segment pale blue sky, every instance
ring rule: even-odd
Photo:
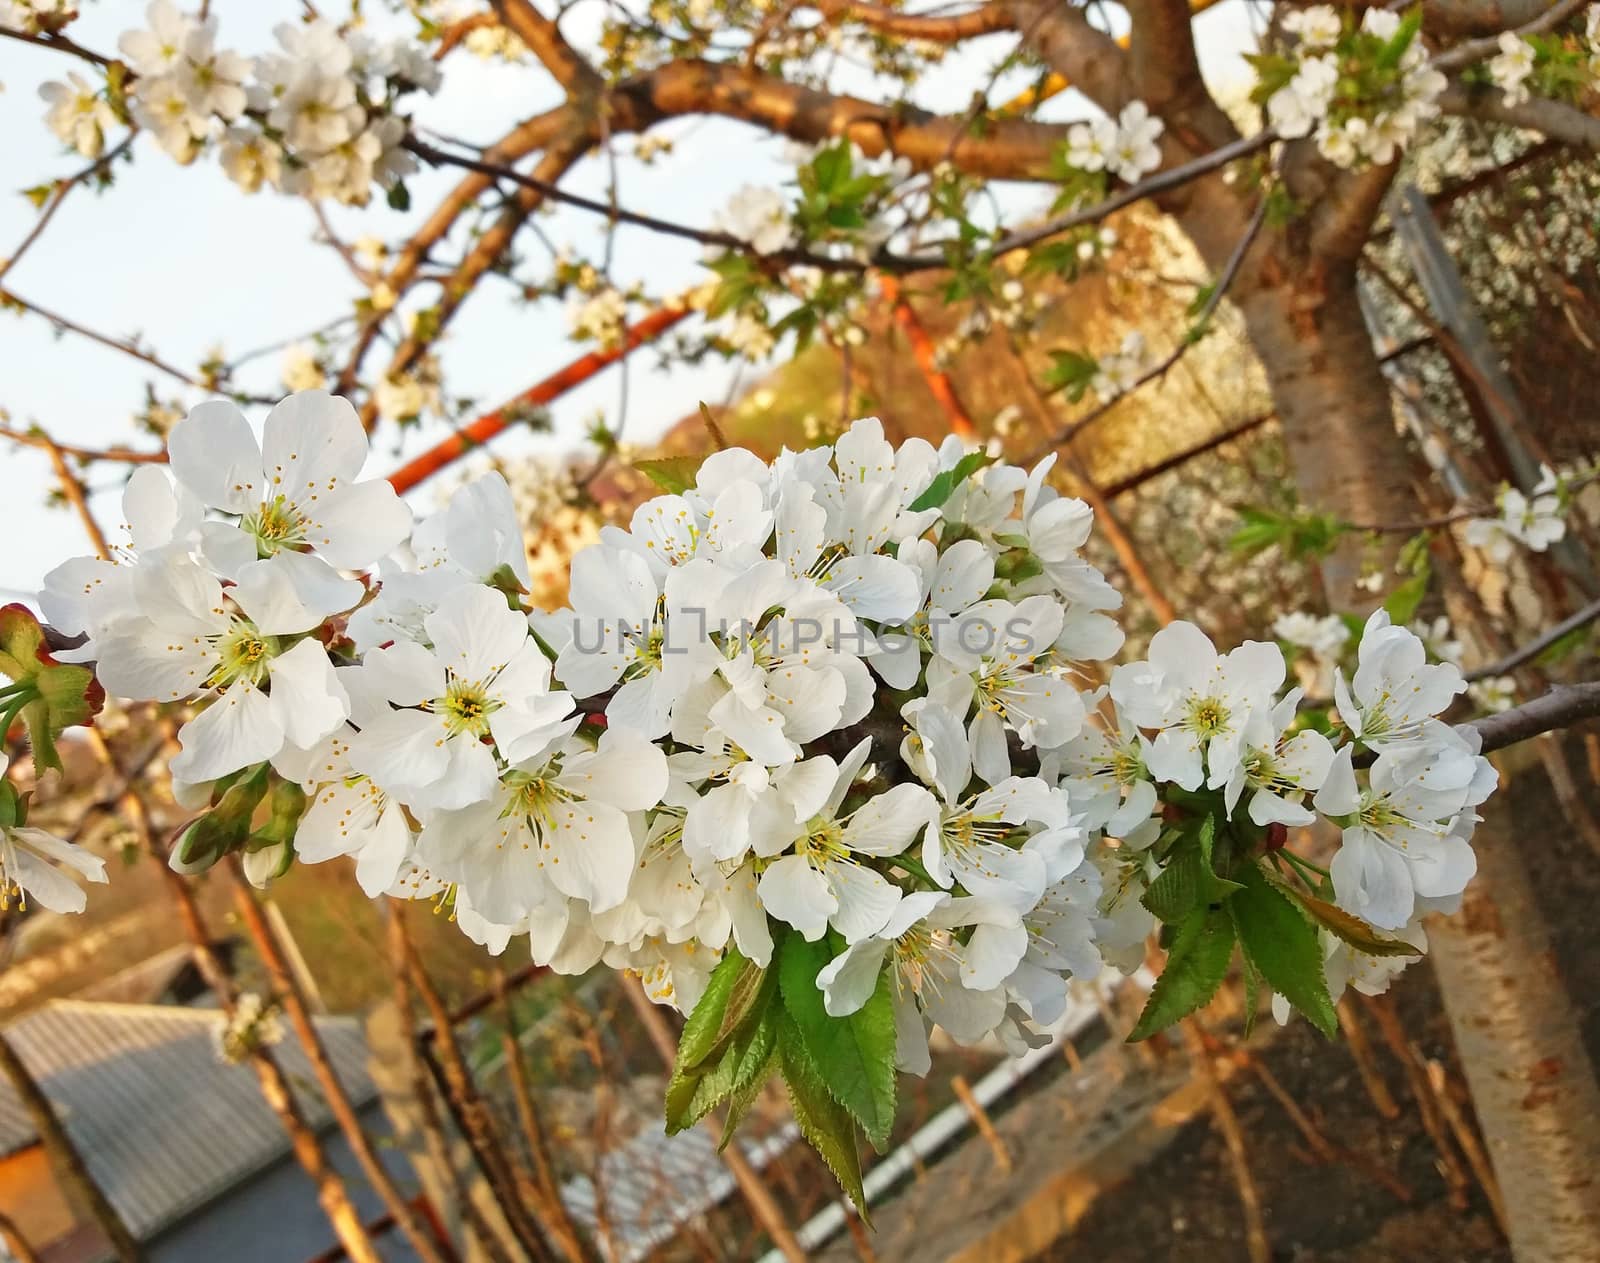
[[[304,202],[268,192],[247,198],[223,176],[211,154],[182,169],[141,136],[133,164],[119,164],[116,186],[101,196],[79,189],[66,201],[45,235],[4,281],[15,293],[112,335],[141,334],[164,358],[191,371],[218,342],[230,356],[310,329],[348,311],[363,289],[326,248],[315,245],[312,213]],[[0,403],[16,425],[43,424],[63,442],[91,445],[136,441],[131,419],[153,374],[147,366],[69,335],[56,338],[47,322],[32,316],[0,315]],[[782,142],[724,120],[684,120],[661,130],[678,141],[675,154],[651,167],[623,159],[620,175],[623,203],[672,219],[703,225],[742,183],[778,184],[787,176]],[[580,353],[566,338],[563,310],[555,301],[532,307],[512,302],[510,287],[492,277],[468,303],[439,348],[450,390],[493,405]],[[11,253],[33,223],[35,211],[17,191],[74,170],[84,161],[64,151],[44,127],[37,85],[78,66],[61,54],[0,39],[0,256]],[[0,600],[33,589],[51,565],[86,548],[75,518],[44,507],[50,471],[43,453],[0,445],[0,503],[6,507],[0,558]],[[417,120],[444,133],[486,141],[520,118],[556,102],[555,89],[540,69],[486,63],[460,52],[446,66],[446,88],[434,99],[417,98]],[[627,436],[648,439],[703,399],[721,399],[734,369],[720,363],[660,373],[648,349],[634,356]],[[622,287],[639,280],[650,294],[670,293],[703,277],[695,244],[626,230],[618,238],[612,278]],[[330,208],[342,236],[369,234],[398,243],[454,179],[453,173],[424,173],[410,180],[414,211],[402,215],[377,202],[363,211]],[[555,406],[553,438],[507,437],[504,449],[574,446],[595,410],[615,411],[619,381],[614,367]],[[291,0],[214,0],[221,44],[252,55],[272,46],[270,27],[299,11]],[[1233,0],[1199,19],[1207,76],[1218,82],[1242,75],[1238,53],[1254,44],[1247,7]],[[953,59],[919,87],[918,103],[952,112],[962,107],[1004,45],[1002,36]],[[121,29],[142,24],[143,2],[88,0],[71,34],[86,46],[111,52]],[[598,220],[562,209],[539,221],[547,236],[596,257],[601,239]],[[89,475],[102,524],[116,526],[121,468],[102,464]],[[278,392],[279,354],[259,359],[240,379],[246,390]],[[604,195],[605,166],[591,159],[567,181],[573,191]],[[602,10],[590,0],[566,19],[568,35],[582,42]],[[369,471],[382,473],[395,461],[395,433],[380,429]],[[1049,104],[1049,118],[1083,117],[1087,104],[1072,92]],[[1037,188],[1012,190],[1005,199],[1018,214],[1045,203]],[[193,404],[201,396],[160,378],[159,393]],[[436,422],[407,444],[419,448],[444,432]],[[526,232],[518,247],[531,260],[544,248]],[[996,100],[1024,85],[1012,75],[996,84]],[[863,73],[840,85],[868,95],[871,83]]]

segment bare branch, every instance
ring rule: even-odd
[[[545,17],[530,0],[491,0],[491,5],[503,25],[519,38],[569,93],[596,93],[602,86],[601,77],[572,47],[561,33],[555,21]]]
[[[1497,122],[1537,132],[1550,139],[1600,153],[1600,119],[1564,103],[1542,98],[1534,98],[1515,106],[1508,105],[1499,89],[1488,88],[1475,91],[1459,83],[1452,83],[1439,98],[1439,106],[1446,114]]]
[[[1473,721],[1470,725],[1482,736],[1482,750],[1486,753],[1506,747],[1545,733],[1568,727],[1600,715],[1600,681],[1568,685],[1556,685],[1541,697],[1510,710]]]
[[[4,279],[42,235],[65,199],[72,190],[87,179],[104,170],[127,151],[138,132],[134,129],[116,146],[75,174],[56,181],[51,195],[32,227],[9,258],[0,260],[0,280]]]
[[[1030,464],[1058,446],[1069,442],[1078,434],[1112,410],[1129,394],[1152,381],[1163,378],[1197,340],[1197,333],[1204,330],[1237,276],[1264,222],[1267,204],[1264,198],[1259,203],[1244,234],[1237,243],[1193,324],[1190,333],[1161,361],[1139,376],[1128,390],[1107,401],[1053,435],[1047,443],[1023,461]]]
[[[166,361],[153,352],[146,350],[135,342],[104,334],[21,297],[13,291],[0,288],[0,308],[8,304],[41,317],[60,329],[75,334],[146,364],[192,388],[225,393],[220,387],[185,371]],[[276,402],[276,398],[235,394],[234,397],[250,402],[263,403]]]
[[[1015,19],[1005,5],[998,0],[988,0],[977,8],[956,14],[910,14],[880,5],[849,0],[813,0],[812,6],[832,21],[857,23],[885,36],[941,43],[955,43],[988,34],[1016,29]]]
[[[54,450],[78,460],[90,462],[100,461],[131,464],[166,463],[168,458],[165,451],[148,452],[118,447],[100,449],[83,447],[59,443],[41,431],[24,431],[0,424],[0,437],[28,446],[47,451]]]
[[[1584,607],[1504,657],[1467,673],[1465,678],[1470,681],[1501,676],[1535,659],[1547,649],[1575,631],[1600,619],[1600,599]]]
[[[1454,70],[1478,62],[1499,52],[1498,36],[1487,36],[1483,38],[1460,43],[1432,60],[1433,68],[1440,71]],[[1583,9],[1589,0],[1558,0],[1523,25],[1516,26],[1516,33],[1525,36],[1541,33],[1555,28]]]

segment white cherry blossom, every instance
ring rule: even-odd
[[[338,568],[361,568],[377,561],[403,541],[411,526],[411,513],[385,480],[357,481],[367,457],[367,438],[349,401],[320,390],[291,395],[269,411],[259,443],[247,421],[232,403],[215,401],[198,405],[168,437],[171,466],[180,483],[203,503],[237,517],[237,523],[210,523],[205,532],[207,556],[226,576],[253,559],[294,551],[316,554]]]

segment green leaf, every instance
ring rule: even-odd
[[[398,181],[389,188],[387,195],[387,204],[393,209],[403,212],[408,211],[412,205],[408,189],[403,181]]]
[[[744,1014],[706,1062],[694,1067],[676,1066],[666,1091],[666,1131],[672,1135],[694,1124],[727,1099],[744,1096],[769,1064],[777,1040],[778,1020],[782,1010],[774,1000],[777,993],[776,977],[771,971],[756,970],[760,981],[751,999],[744,1003]],[[722,1009],[723,1021],[732,1007],[731,991],[729,1004]],[[748,1100],[739,1109],[748,1108]],[[697,1031],[697,1041],[704,1033]]]
[[[680,494],[694,485],[702,458],[697,455],[635,461],[633,467],[643,473],[667,494]]]
[[[778,969],[783,1006],[795,1023],[805,1053],[826,1082],[835,1099],[859,1122],[868,1139],[881,1150],[893,1127],[896,1109],[895,1028],[890,969],[882,971],[872,996],[858,1012],[838,1019],[827,1014],[816,974],[833,958],[826,939],[811,943],[792,933],[783,943]]]
[[[1386,596],[1383,605],[1395,625],[1404,626],[1413,619],[1428,591],[1429,577],[1428,573],[1419,573],[1408,578],[1399,584]]]
[[[939,473],[925,490],[909,505],[909,511],[918,512],[940,507],[949,499],[958,485],[976,471],[990,463],[991,458],[984,452],[973,452],[962,457],[953,468]]]
[[[1412,944],[1382,933],[1363,919],[1342,909],[1335,904],[1299,889],[1268,870],[1262,869],[1262,874],[1273,888],[1294,902],[1319,925],[1362,953],[1373,956],[1421,956],[1421,952]]]
[[[1243,958],[1243,975],[1245,990],[1242,1038],[1248,1040],[1253,1030],[1259,1007],[1262,982],[1261,975],[1247,955]]]
[[[1215,818],[1208,813],[1190,833],[1177,845],[1162,872],[1146,891],[1141,900],[1145,907],[1166,924],[1178,924],[1197,908],[1218,903],[1240,888],[1238,883],[1217,877],[1212,868],[1212,850],[1215,834]]]
[[[718,1143],[718,1152],[724,1150],[731,1141],[738,1127],[777,1067],[779,1056],[777,1042],[775,1037],[767,1051],[766,1060],[742,1087],[737,1088],[730,1094],[723,1130]],[[772,1019],[775,1029],[783,1015],[781,1009],[775,1004],[772,1008]]]
[[[1239,872],[1244,888],[1227,903],[1243,952],[1269,985],[1330,1038],[1338,1022],[1325,980],[1321,942],[1311,918],[1268,879],[1259,864],[1249,864]]]
[[[837,1101],[802,1046],[803,1038],[796,1022],[787,1012],[780,1019],[779,1063],[788,1091],[794,1117],[803,1135],[821,1157],[854,1205],[863,1222],[870,1227],[871,1221],[864,1190],[855,1126],[849,1114]]]
[[[748,968],[757,968],[731,946],[711,974],[703,993],[686,1020],[680,1037],[675,1067],[682,1069],[693,1069],[705,1060],[721,1032],[723,1017],[736,984]]]
[[[1195,910],[1180,926],[1164,967],[1127,1041],[1138,1042],[1168,1028],[1206,1004],[1217,991],[1226,975],[1235,942],[1234,924],[1226,909],[1206,909]]]

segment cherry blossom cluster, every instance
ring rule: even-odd
[[[1124,107],[1117,118],[1102,117],[1090,122],[1076,124],[1069,129],[1065,157],[1066,164],[1078,170],[1091,173],[1105,171],[1129,184],[1134,183],[1161,165],[1159,142],[1165,128],[1164,121],[1152,114],[1144,101],[1134,100]]]
[[[253,58],[218,46],[215,18],[200,20],[183,13],[169,0],[151,0],[146,27],[124,31],[117,44],[123,59],[103,87],[71,73],[67,83],[46,83],[40,92],[48,103],[47,126],[65,142],[91,158],[102,153],[107,129],[122,115],[149,133],[174,160],[187,165],[207,148],[216,148],[224,172],[249,193],[268,185],[285,192],[365,206],[375,186],[393,191],[417,163],[402,147],[408,124],[395,110],[406,93],[437,90],[441,72],[421,46],[405,41],[379,42],[358,31],[345,34],[324,19],[275,27],[278,49]]]
[[[1581,41],[1545,34],[1530,36],[1514,31],[1502,32],[1498,39],[1499,52],[1483,65],[1488,79],[1502,94],[1506,105],[1516,107],[1529,101],[1536,87],[1542,94],[1561,99],[1573,99],[1584,88],[1600,78],[1600,5],[1590,5],[1585,11],[1585,30]]]
[[[1519,544],[1532,552],[1543,552],[1566,535],[1565,514],[1569,506],[1571,478],[1560,477],[1550,465],[1541,466],[1540,477],[1527,495],[1512,486],[1502,487],[1495,501],[1500,512],[1494,517],[1476,518],[1468,522],[1464,531],[1465,542],[1481,550],[1491,562],[1503,566],[1512,558]]]
[[[246,1060],[252,1052],[281,1043],[284,1035],[280,1012],[276,1006],[266,1003],[257,992],[243,992],[237,997],[231,1013],[218,1020],[212,1031],[214,1048],[218,1060],[228,1064],[238,1064]]]
[[[1317,5],[1287,14],[1281,26],[1297,43],[1287,55],[1268,54],[1255,59],[1258,75],[1255,99],[1265,104],[1269,122],[1285,140],[1315,135],[1320,154],[1342,168],[1391,163],[1412,141],[1423,123],[1439,114],[1437,99],[1447,85],[1446,77],[1432,66],[1417,33],[1417,24],[1386,8],[1367,9],[1358,28],[1348,26],[1333,6]]]
[[[1421,640],[1380,613],[1365,624],[1352,677],[1334,677],[1338,729],[1307,725],[1277,644],[1248,642],[1224,655],[1191,623],[1162,629],[1142,661],[1106,667],[1122,646],[1118,593],[1082,555],[1094,514],[1050,485],[1053,457],[1027,472],[948,441],[888,443],[877,420],[858,420],[832,444],[763,460],[742,449],[644,468],[670,489],[572,558],[567,606],[530,610],[527,552],[510,489],[496,473],[461,486],[438,514],[417,522],[385,481],[360,479],[367,439],[347,401],[311,390],[279,403],[257,433],[231,403],[203,403],[171,431],[171,466],[138,469],[124,496],[129,542],[114,561],[75,558],[49,574],[39,603],[114,697],[189,705],[171,770],[175,797],[200,813],[174,843],[173,866],[194,872],[235,851],[259,884],[302,862],[350,857],[368,894],[437,900],[469,936],[497,952],[524,935],[535,960],[570,973],[604,963],[640,974],[655,999],[692,1011],[725,955],[766,967],[783,940],[828,945],[816,980],[828,1018],[845,1020],[891,979],[902,1069],[926,1069],[928,1029],[1025,1048],[1065,1008],[1068,979],[1140,964],[1155,919],[1176,921],[1166,871],[1192,862],[1203,822],[1207,871],[1230,890],[1246,868],[1325,927],[1327,964],[1315,986],[1375,988],[1423,947],[1416,918],[1457,898],[1475,869],[1468,839],[1495,775],[1470,738],[1437,718],[1465,686],[1456,667],[1428,662]],[[1344,839],[1326,867],[1285,847],[1288,833],[1321,813]],[[7,848],[10,880],[27,883]]]

